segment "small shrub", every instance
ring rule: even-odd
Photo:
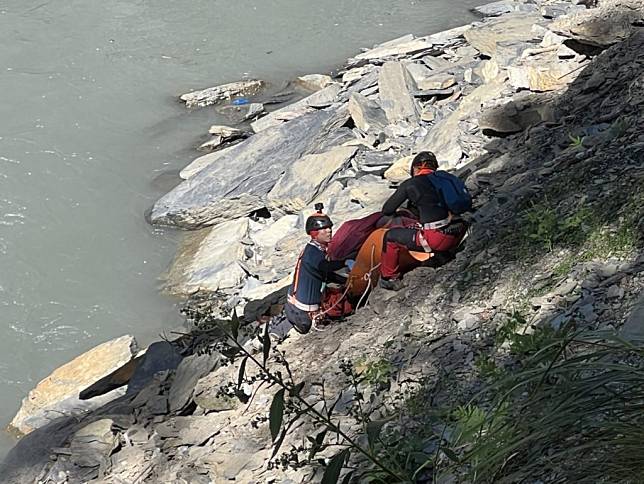
[[[374,386],[383,386],[387,385],[395,369],[389,360],[382,358],[371,360],[364,357],[357,360],[355,364],[355,368],[356,372],[361,379]]]

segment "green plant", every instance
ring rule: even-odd
[[[503,374],[503,370],[498,366],[492,358],[480,355],[475,359],[474,364],[480,376],[486,379],[497,379]]]
[[[370,384],[376,386],[384,386],[388,384],[391,377],[395,370],[395,368],[389,360],[383,358],[371,359],[364,357],[357,360],[355,365],[355,369],[359,377]]]
[[[537,245],[542,247],[548,251],[552,250],[556,236],[558,224],[558,217],[554,209],[545,204],[533,204],[529,209],[523,212],[522,217],[523,238]]]
[[[579,482],[642,482],[644,478],[644,463],[637,456],[641,455],[644,423],[644,348],[635,346],[609,333],[595,332],[577,333],[561,332],[549,344],[526,359],[521,368],[485,390],[474,400],[485,403],[489,411],[480,411],[480,404],[473,403],[459,414],[460,420],[465,422],[464,428],[480,428],[477,433],[463,432],[463,436],[470,435],[469,444],[457,449],[460,453],[458,462],[447,465],[451,472],[468,474],[466,481],[505,483],[530,481]]]
[[[572,134],[568,134],[568,138],[569,138],[571,142],[569,146],[569,148],[575,149],[579,149],[583,147],[583,143],[584,137],[582,136],[576,135],[578,136],[573,136]]]

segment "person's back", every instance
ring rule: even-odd
[[[414,205],[419,215],[419,225],[415,228],[392,228],[385,235],[381,263],[381,286],[386,289],[400,289],[401,274],[398,262],[400,249],[431,253],[449,251],[458,245],[468,229],[464,222],[451,214],[439,193],[429,178],[438,168],[437,158],[430,152],[422,152],[414,157],[410,170],[412,177],[404,181],[384,204],[382,211],[384,215],[393,216],[398,208],[406,201]]]

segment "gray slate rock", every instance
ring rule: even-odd
[[[402,121],[414,124],[417,124],[419,120],[419,110],[416,101],[411,93],[416,90],[417,87],[404,65],[400,62],[386,62],[381,69],[378,82],[379,86],[381,105],[385,112],[389,122],[394,124]]]
[[[157,372],[176,369],[183,359],[175,347],[166,341],[153,342],[147,349],[141,360],[137,366],[129,382],[126,394],[134,394],[139,392],[152,378]]]
[[[256,94],[264,86],[264,82],[260,80],[249,80],[247,81],[240,81],[226,84],[188,93],[181,96],[180,99],[185,102],[187,107],[202,107],[214,104],[220,101],[229,99],[234,96]]]
[[[170,389],[169,396],[170,412],[176,412],[180,411],[191,402],[194,390],[198,380],[216,368],[219,363],[220,357],[216,354],[205,354],[203,355],[192,355],[184,359],[179,366],[176,372],[174,380]]]
[[[348,106],[349,112],[356,126],[364,132],[381,132],[388,123],[385,113],[376,102],[368,99],[363,95],[357,92],[353,92],[350,96]]]
[[[74,425],[78,420],[73,417],[62,417],[45,426],[37,429],[20,439],[17,443],[9,452],[0,465],[0,482],[4,484],[32,484],[36,482],[49,462],[50,449],[60,447],[76,429]]]
[[[228,149],[207,166],[160,199],[152,208],[151,223],[178,226],[192,229],[214,224],[224,220],[242,217],[265,206],[265,197],[288,166],[303,155],[318,152],[319,146],[331,133],[345,122],[348,116],[346,108],[332,108],[306,114],[287,123],[267,129]]]

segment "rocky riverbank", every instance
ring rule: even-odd
[[[308,413],[291,425],[274,457],[278,385],[265,376],[278,371],[306,384],[282,404],[285,423],[302,408],[296,396],[320,411],[334,405],[333,423],[340,422],[344,434],[375,455],[395,448],[391,435],[409,444],[408,457],[386,465],[395,474],[426,483],[451,455],[442,447],[450,420],[444,411],[463,405],[487,384],[483,370],[512,368],[518,359],[512,334],[530,335],[570,328],[618,332],[633,341],[642,340],[642,214],[644,142],[644,8],[641,1],[607,1],[595,7],[561,2],[497,2],[480,8],[481,22],[420,38],[402,37],[354,56],[336,76],[306,76],[297,89],[316,90],[297,102],[266,113],[266,107],[290,93],[263,96],[261,81],[245,81],[182,96],[187,105],[229,107],[237,120],[252,120],[251,131],[218,126],[201,149],[216,150],[197,159],[181,172],[185,181],[155,204],[150,221],[195,230],[168,273],[168,291],[192,297],[185,308],[192,331],[139,352],[129,337],[110,344],[110,358],[99,358],[100,349],[56,371],[30,394],[12,426],[25,436],[0,467],[1,482],[319,482],[346,441],[330,432],[323,446],[317,439],[321,423]],[[278,322],[285,287],[304,237],[301,224],[315,202],[323,202],[336,224],[379,210],[394,185],[406,177],[411,155],[425,148],[434,151],[444,167],[464,177],[475,198],[474,228],[464,251],[446,267],[417,269],[405,277],[406,288],[396,294],[374,290],[367,308],[322,332],[303,336],[274,328],[263,336],[261,321]],[[241,346],[255,358],[264,371],[223,344],[225,333],[238,333]],[[242,328],[212,325],[235,310],[244,318]],[[367,470],[375,465],[354,449],[347,466]],[[370,441],[376,427],[390,437],[377,445]],[[248,98],[249,104],[220,104],[230,98]]]

